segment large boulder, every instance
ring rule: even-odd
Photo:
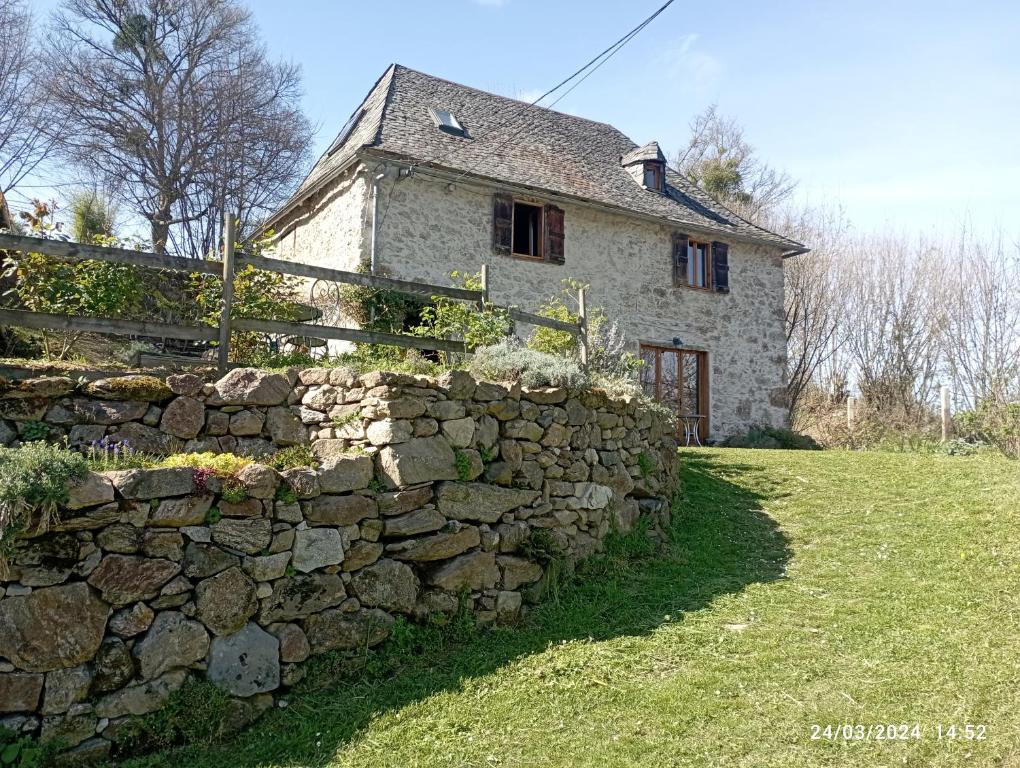
[[[428,583],[450,592],[457,593],[465,589],[477,591],[494,588],[499,579],[499,571],[497,567],[494,553],[476,551],[461,556],[441,565],[431,572],[428,577]]]
[[[41,713],[45,715],[51,715],[65,712],[73,705],[84,700],[88,696],[93,679],[92,665],[84,664],[76,667],[52,671],[46,675],[45,692]],[[4,700],[4,696],[0,693],[0,701]]]
[[[355,573],[351,582],[352,591],[362,605],[381,608],[385,610],[406,613],[410,613],[416,604],[419,587],[419,582],[412,569],[405,564],[389,559],[384,559]]]
[[[437,505],[440,511],[448,518],[492,523],[498,521],[503,514],[517,508],[530,505],[539,497],[539,492],[533,490],[499,487],[481,483],[443,483],[438,486]]]
[[[383,535],[389,537],[406,537],[439,530],[446,524],[447,520],[441,513],[434,509],[421,509],[401,516],[386,518],[383,524]]]
[[[237,368],[230,371],[214,385],[217,396],[223,405],[242,405],[275,406],[285,402],[292,389],[290,382],[284,374],[272,373],[255,368]]]
[[[432,488],[430,484],[420,487],[401,491],[379,494],[377,498],[379,511],[382,515],[389,516],[400,515],[419,508],[430,502],[432,498]]]
[[[36,672],[48,671],[76,666],[92,658],[101,644],[109,615],[109,607],[98,599],[85,583],[79,583],[35,590],[29,595],[0,599],[0,657],[5,657],[21,669]]]
[[[42,691],[44,679],[43,675],[17,672],[11,673],[0,673],[0,713],[23,712],[34,712],[38,705]]]
[[[93,400],[84,398],[75,398],[70,403],[68,407],[73,419],[82,423],[108,426],[117,424],[121,424],[142,419],[149,408],[149,402],[129,402]]]
[[[263,518],[243,519],[223,518],[212,526],[212,538],[214,542],[222,546],[248,554],[255,554],[268,547],[272,540],[272,521]]]
[[[114,486],[108,478],[102,475],[91,472],[79,483],[68,488],[69,496],[67,502],[63,505],[66,509],[75,510],[107,503],[114,500]]]
[[[99,565],[89,576],[88,583],[100,591],[104,600],[114,606],[123,606],[137,601],[150,599],[159,594],[159,589],[181,570],[180,564],[167,560],[116,554],[110,554],[103,558]]]
[[[188,619],[183,613],[169,611],[158,614],[153,624],[145,636],[134,648],[133,653],[138,663],[139,672],[142,678],[150,679],[175,669],[189,666],[205,658],[209,645],[209,636],[202,624]]]
[[[213,501],[212,495],[201,495],[162,500],[155,509],[151,510],[146,525],[161,527],[175,527],[198,526],[203,524]]]
[[[351,650],[374,646],[384,641],[389,634],[395,621],[393,617],[379,609],[360,610],[351,614],[335,608],[309,617],[305,623],[305,631],[313,654],[334,650]]]
[[[185,549],[183,568],[184,574],[190,578],[206,578],[239,564],[240,559],[236,556],[226,552],[213,544],[190,542]]]
[[[447,439],[441,435],[423,438],[415,438],[406,442],[384,447],[379,454],[379,463],[381,474],[390,487],[396,488],[439,480],[454,480],[458,478],[455,455]]]
[[[169,398],[172,394],[170,388],[159,378],[147,375],[127,375],[123,376],[98,379],[83,386],[83,392],[89,396],[106,400],[123,401],[138,401],[157,402]]]
[[[347,597],[341,577],[335,574],[316,573],[277,580],[273,585],[273,593],[263,600],[258,622],[265,624],[291,620],[319,612],[340,604]]]
[[[255,584],[239,567],[233,567],[198,583],[195,590],[197,613],[197,618],[216,635],[226,635],[239,630],[258,609]]]
[[[339,526],[355,525],[365,519],[378,517],[378,510],[377,503],[369,497],[354,494],[345,496],[329,495],[320,495],[304,505],[305,517],[310,523],[325,524]]]
[[[210,682],[234,696],[247,697],[276,690],[280,684],[279,640],[256,624],[250,623],[230,636],[215,638],[212,643],[207,676]]]
[[[140,716],[157,710],[164,704],[171,694],[183,685],[188,675],[186,670],[180,669],[168,673],[156,679],[127,687],[99,699],[95,706],[95,714],[100,717],[112,719],[130,715]]]
[[[372,459],[367,456],[336,456],[323,459],[318,475],[321,492],[328,494],[338,494],[367,488],[372,482],[374,471]]]
[[[332,528],[313,528],[296,531],[292,559],[292,565],[297,570],[306,573],[324,567],[341,563],[344,557],[343,538],[339,530]]]
[[[396,559],[418,562],[424,562],[447,559],[480,545],[480,534],[478,528],[473,526],[463,526],[452,522],[439,533],[419,539],[406,540],[387,547],[387,554]]]
[[[192,493],[194,489],[194,470],[187,468],[156,468],[152,469],[133,469],[114,471],[105,473],[124,499],[142,499],[147,500],[172,496],[182,496]]]
[[[168,404],[163,412],[160,424],[161,429],[165,432],[183,439],[197,438],[205,423],[205,408],[202,402],[195,398],[181,395]]]
[[[543,575],[542,567],[537,563],[524,558],[506,555],[499,555],[497,560],[502,576],[502,587],[506,590],[515,590],[522,585],[538,581]]]
[[[287,407],[273,407],[268,410],[267,416],[266,427],[274,443],[281,446],[287,446],[308,443],[308,430],[304,425],[299,417]]]

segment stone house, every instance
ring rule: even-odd
[[[782,424],[786,351],[783,321],[783,261],[807,250],[803,245],[745,221],[669,169],[656,141],[640,147],[611,125],[532,106],[392,64],[373,87],[292,198],[267,223],[276,232],[279,257],[339,269],[369,268],[375,273],[447,286],[451,270],[476,272],[487,263],[491,300],[533,312],[570,278],[589,284],[588,304],[604,308],[647,363],[642,377],[646,391],[691,416],[702,439],[718,439],[758,423]]]

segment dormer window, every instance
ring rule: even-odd
[[[467,132],[465,128],[452,112],[433,107],[429,107],[429,112],[436,126],[442,131],[456,136],[467,137]]]
[[[656,161],[646,161],[644,164],[643,177],[643,183],[645,187],[653,191],[660,193],[664,193],[664,173],[663,164]]]

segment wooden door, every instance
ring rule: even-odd
[[[706,442],[709,430],[708,419],[709,403],[707,369],[707,355],[704,351],[641,345],[641,357],[644,364],[641,373],[641,383],[645,394],[668,406],[679,414],[703,416],[698,422],[699,439]]]

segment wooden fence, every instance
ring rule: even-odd
[[[307,337],[461,353],[472,351],[463,341],[380,332],[300,322],[236,317],[233,313],[234,279],[237,269],[249,265],[257,269],[312,279],[431,297],[440,296],[506,310],[513,321],[555,329],[572,334],[577,339],[582,366],[587,364],[586,315],[584,289],[579,290],[579,322],[566,322],[523,311],[515,307],[499,307],[489,303],[487,266],[482,266],[482,290],[475,290],[435,285],[340,270],[247,254],[237,249],[234,216],[225,217],[223,242],[224,256],[222,261],[204,260],[0,233],[0,250],[36,253],[67,261],[93,260],[149,268],[216,275],[224,278],[221,308],[218,326],[170,324],[112,318],[61,315],[13,309],[0,309],[0,325],[59,331],[82,331],[133,336],[158,337],[218,343],[218,368],[222,374],[229,366],[231,334],[234,330]]]

